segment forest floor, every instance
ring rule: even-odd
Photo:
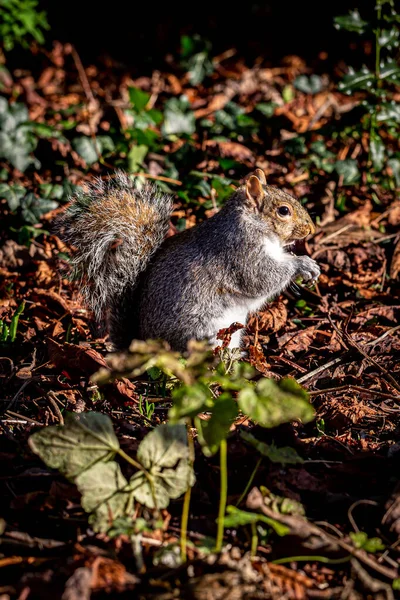
[[[0,105],[0,125],[10,138],[9,154],[0,163],[1,188],[0,265],[0,382],[0,496],[1,500],[0,599],[136,597],[169,599],[176,598],[393,598],[399,579],[400,496],[399,492],[400,310],[400,207],[392,171],[369,176],[368,134],[360,128],[357,97],[341,94],[334,82],[340,73],[325,74],[322,60],[313,73],[300,58],[291,56],[275,68],[246,64],[231,51],[197,67],[209,70],[204,74],[180,62],[134,79],[118,64],[83,65],[76,50],[68,45],[55,44],[51,52],[37,54],[35,70],[2,70],[0,75],[7,106]],[[165,421],[171,403],[168,394],[150,393],[145,404],[140,392],[147,382],[123,380],[99,389],[89,378],[106,364],[107,339],[98,335],[92,316],[82,304],[75,284],[64,277],[68,248],[50,231],[73,188],[120,167],[150,179],[175,195],[171,233],[192,225],[215,212],[236,185],[256,166],[264,169],[268,181],[303,199],[317,226],[317,233],[306,245],[307,252],[320,264],[322,275],[313,290],[302,286],[300,297],[289,290],[251,320],[244,340],[258,377],[293,377],[307,390],[317,416],[305,426],[297,422],[266,430],[242,415],[231,426],[228,442],[228,505],[236,505],[257,463],[258,468],[241,508],[275,515],[291,532],[282,537],[248,526],[226,528],[222,554],[208,553],[209,539],[215,537],[220,477],[218,455],[206,457],[195,439],[195,475],[188,527],[188,562],[179,563],[182,497],[160,512],[161,525],[131,537],[124,532],[96,533],[90,528],[76,487],[40,461],[27,444],[30,435],[44,426],[63,423],[65,412],[99,411],[109,415],[124,451],[134,450],[150,428]],[[264,458],[241,435],[248,430],[260,441],[294,449],[302,460],[292,465]],[[303,509],[289,515],[279,509],[283,497],[301,504]],[[270,507],[264,505],[260,490],[269,490]],[[137,516],[148,519],[148,511],[138,508]]]

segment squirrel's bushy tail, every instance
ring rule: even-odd
[[[81,292],[98,319],[103,318],[107,309],[129,289],[133,288],[138,276],[146,267],[152,255],[163,241],[168,231],[172,205],[171,197],[157,190],[155,186],[148,184],[140,189],[136,188],[134,183],[124,172],[119,172],[105,181],[98,179],[84,191],[79,191],[71,200],[71,204],[57,224],[57,232],[63,240],[76,248],[71,260],[74,271],[81,281]]]

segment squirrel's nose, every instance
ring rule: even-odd
[[[315,234],[316,230],[314,223],[313,223],[310,218],[309,231],[309,235],[311,235]]]

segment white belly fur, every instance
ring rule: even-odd
[[[221,329],[227,328],[235,322],[241,323],[245,326],[247,322],[248,315],[260,309],[267,302],[268,298],[264,297],[260,298],[256,298],[247,300],[243,300],[235,306],[228,309],[220,316],[213,321],[212,327],[216,333]],[[232,338],[228,348],[235,348],[240,347],[240,343],[243,330],[239,330],[232,335]],[[220,342],[216,341],[217,346]]]
[[[269,298],[264,296],[250,299],[244,299],[239,302],[235,306],[228,309],[212,323],[212,327],[216,333],[221,329],[226,328],[236,322],[242,323],[245,326],[247,322],[248,315],[252,313],[256,312],[266,304]],[[264,243],[264,252],[279,262],[285,260],[286,254],[279,240],[277,239],[266,239]],[[235,348],[240,347],[240,341],[243,330],[239,330],[233,334],[228,348]],[[216,339],[215,345],[220,345]]]

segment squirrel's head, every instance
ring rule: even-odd
[[[280,189],[267,185],[264,172],[260,169],[256,169],[246,182],[244,190],[245,196],[245,207],[261,224],[265,224],[266,231],[275,233],[279,238],[283,245],[287,245],[297,240],[303,239],[309,235],[315,233],[315,227],[308,213],[298,200]]]

